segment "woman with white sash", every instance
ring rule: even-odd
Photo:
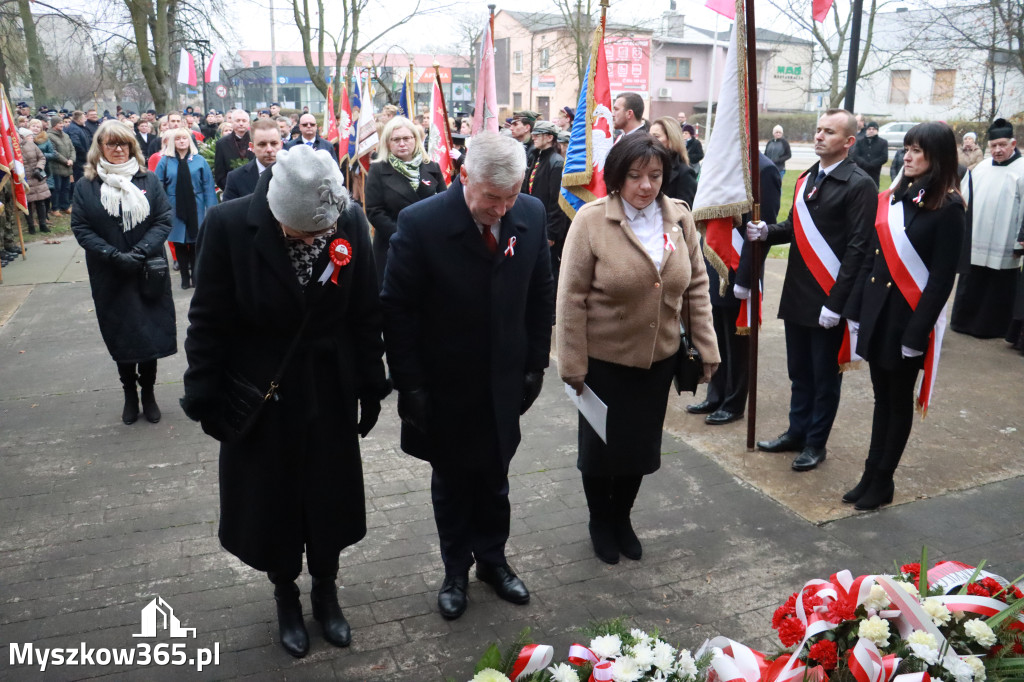
[[[855,504],[856,510],[870,510],[893,501],[893,477],[910,434],[915,408],[925,415],[934,384],[946,317],[946,305],[952,289],[966,224],[964,202],[959,190],[956,141],[952,128],[941,122],[929,122],[916,125],[905,136],[903,177],[893,190],[880,194],[874,237],[844,314],[857,328],[856,353],[869,362],[875,403],[868,456],[860,482],[843,496],[843,502]],[[922,369],[923,376],[916,396],[915,386]]]

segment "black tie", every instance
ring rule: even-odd
[[[815,185],[819,185],[826,176],[827,175],[824,170],[819,170],[819,172],[817,175]]]

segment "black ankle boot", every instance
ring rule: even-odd
[[[299,589],[295,583],[276,584],[274,593],[277,609],[279,628],[279,638],[282,646],[292,657],[303,658],[309,652],[309,637],[304,623],[301,603],[299,597]]]
[[[845,493],[842,498],[842,502],[849,504],[858,502],[865,494],[869,489],[874,476],[874,472],[869,470],[865,469],[859,482],[856,486]]]
[[[892,502],[894,495],[894,484],[891,472],[887,474],[879,472],[873,479],[867,491],[857,501],[854,508],[859,511],[865,511],[877,509],[884,504],[888,504]]]
[[[343,614],[337,598],[337,588],[333,579],[318,579],[314,577],[311,595],[311,600],[314,618],[322,627],[324,639],[333,645],[339,647],[348,647],[351,642],[351,631],[350,626]]]
[[[589,526],[589,530],[595,554],[602,561],[609,564],[617,564],[619,560],[619,549],[616,539],[615,528],[610,520],[595,515],[592,510]]]
[[[156,377],[156,361],[151,361],[151,363],[140,363],[139,384],[141,388],[141,401],[143,414],[150,423],[158,423],[162,417],[161,412],[155,400],[154,388]]]
[[[617,547],[621,554],[631,560],[637,561],[642,558],[642,545],[631,524],[629,514],[627,511],[625,516],[620,516],[613,524],[614,530],[614,534]]]
[[[124,424],[130,425],[136,422],[139,415],[139,398],[136,386],[137,375],[135,374],[134,365],[123,364],[118,364],[119,377],[123,387],[124,395],[124,405],[122,413],[122,420]]]

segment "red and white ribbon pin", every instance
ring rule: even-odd
[[[508,245],[504,252],[504,255],[509,257],[514,256],[514,247],[516,243],[516,236],[511,236],[508,241]]]
[[[664,234],[665,250],[672,252],[676,250],[675,246],[667,233]]]
[[[348,264],[352,258],[352,248],[350,243],[346,239],[338,238],[331,243],[329,249],[330,262],[318,280],[319,283],[326,284],[328,279],[337,286],[338,283],[338,276],[340,268]]]

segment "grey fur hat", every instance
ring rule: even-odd
[[[347,209],[350,199],[337,164],[327,150],[314,150],[302,143],[289,149],[279,151],[272,169],[273,173],[269,184],[267,196],[270,209],[274,217],[283,225],[300,232],[318,232],[334,226],[343,212]]]

